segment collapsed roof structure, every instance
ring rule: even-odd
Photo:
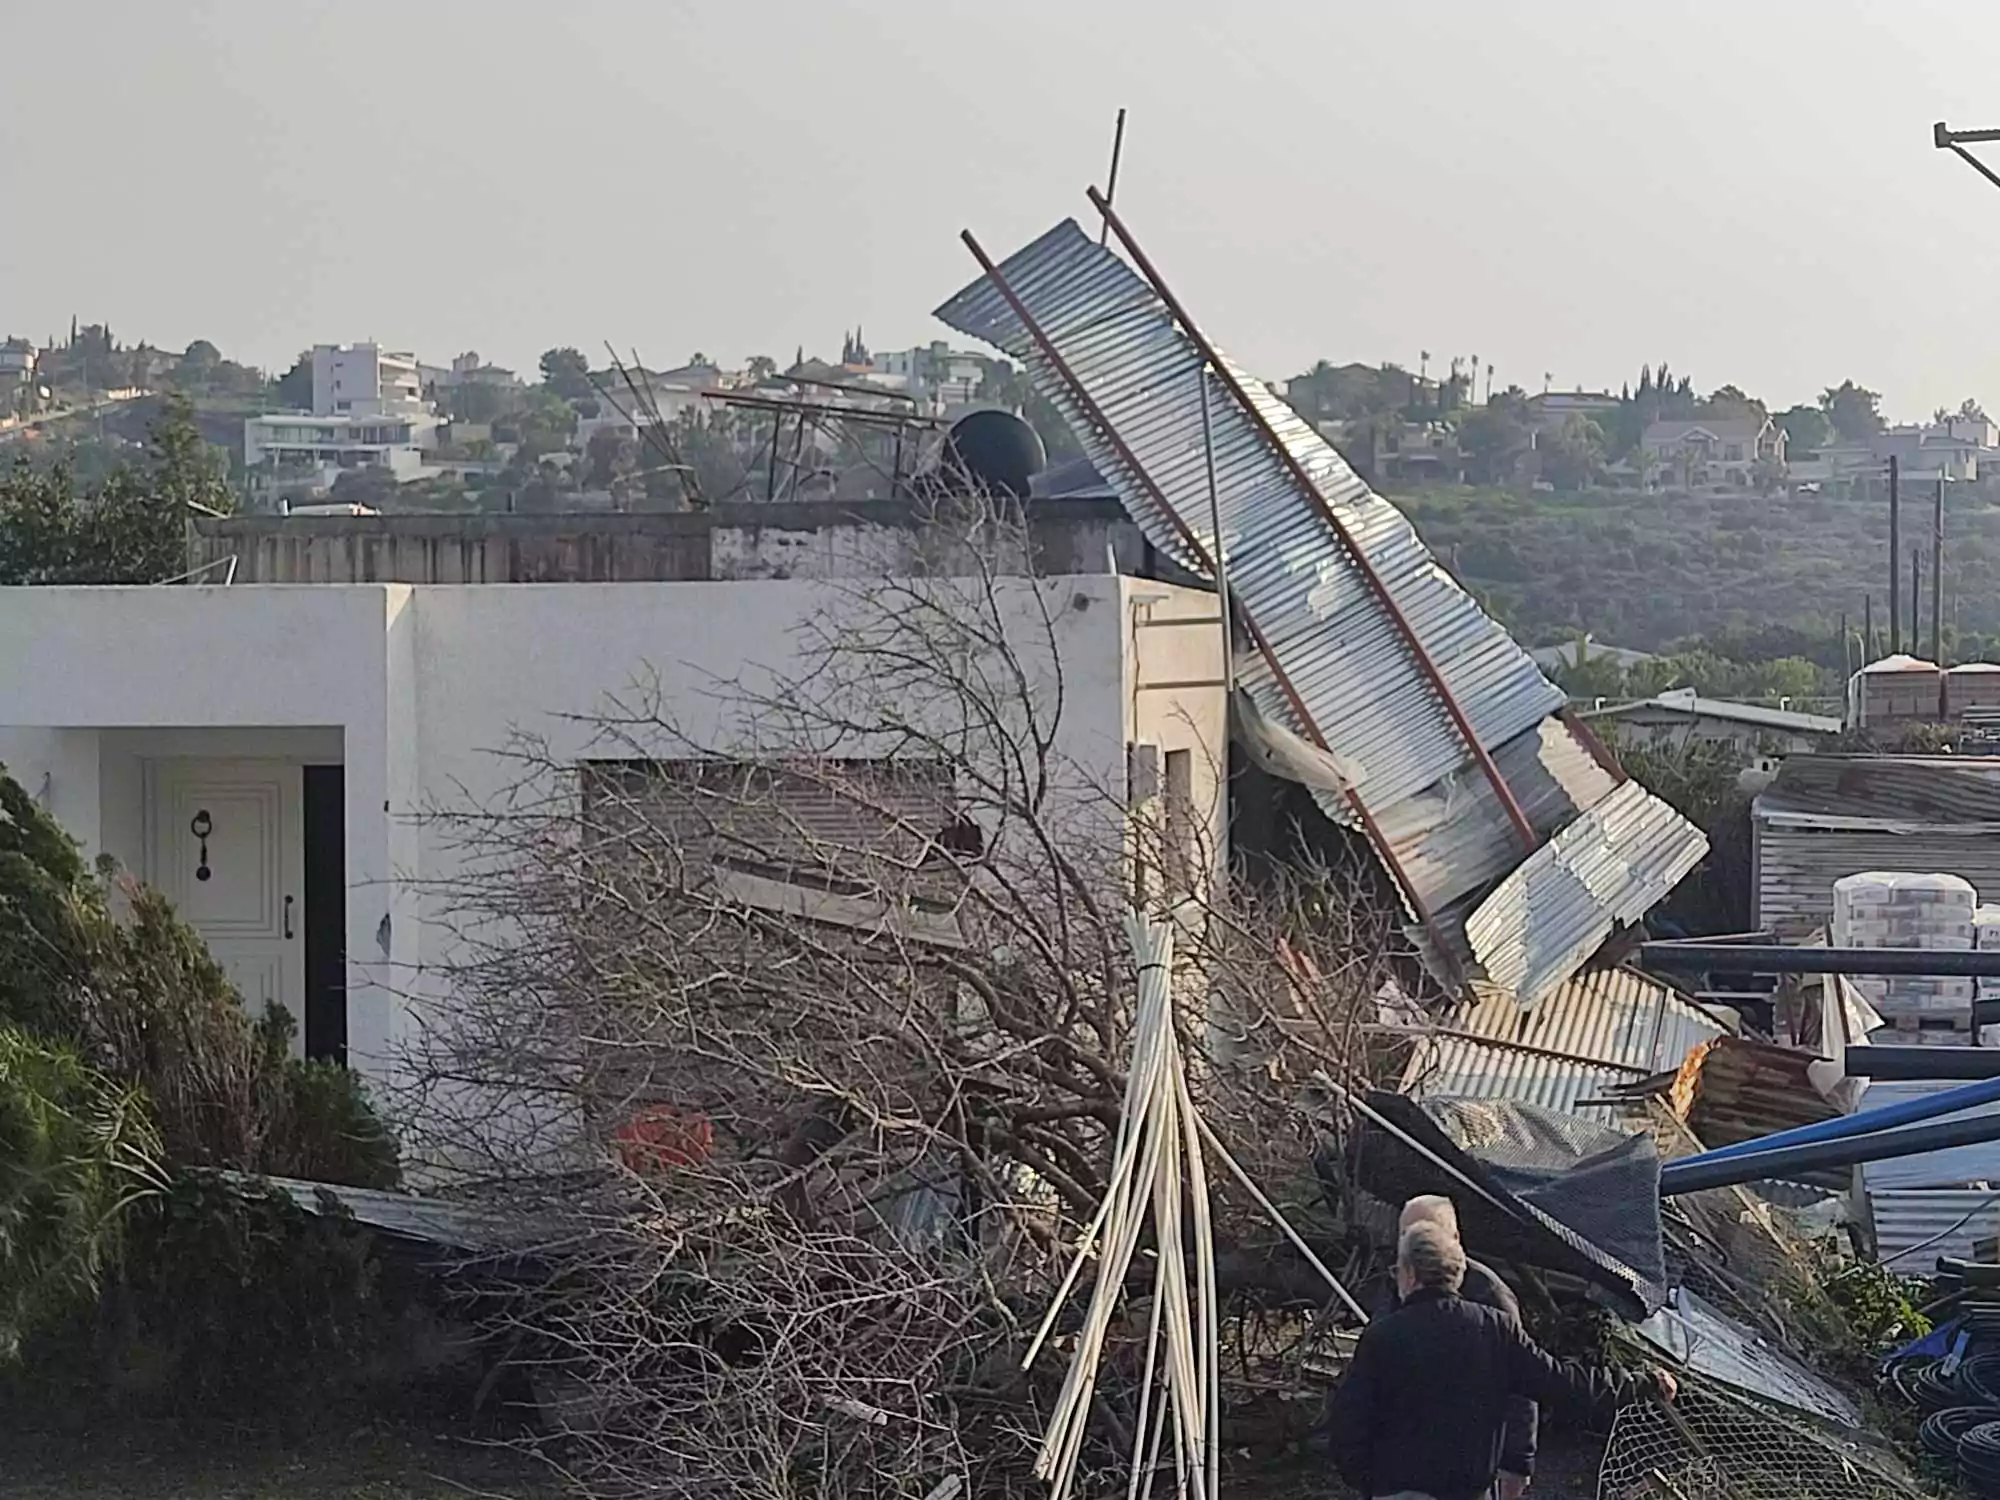
[[[1218,585],[1249,648],[1238,654],[1236,716],[1292,750],[1278,759],[1334,823],[1363,835],[1394,883],[1426,966],[1453,990],[1488,987],[1529,1005],[1571,977],[1616,929],[1636,921],[1704,857],[1705,836],[1622,772],[1528,655],[1426,549],[1405,516],[1368,488],[1317,431],[1219,351],[1194,322],[1108,203],[1093,191],[1092,202],[1131,259],[1123,259],[1068,219],[998,264],[968,234],[964,237],[986,273],[937,309],[942,322],[1023,364],[1039,393],[1058,409],[1153,545],[1182,567]]]

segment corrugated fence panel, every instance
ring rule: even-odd
[[[1907,1275],[1929,1274],[1940,1255],[1975,1260],[1977,1243],[2000,1236],[2000,1191],[1961,1190],[1871,1191],[1870,1196],[1879,1260]]]
[[[1785,817],[1773,818],[1760,797],[1755,814],[1756,870],[1754,924],[1791,937],[1803,936],[1831,923],[1833,882],[1850,875],[1876,870],[1955,874],[1969,881],[1985,900],[2000,899],[2000,830],[1970,824],[1961,829],[1900,832],[1802,825]]]

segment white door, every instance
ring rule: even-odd
[[[260,1017],[271,1002],[282,1006],[294,1020],[293,1052],[303,1056],[304,999],[302,770],[298,764],[277,761],[166,759],[150,762],[148,785],[153,810],[148,878],[204,938],[214,957],[238,988],[252,1017]]]

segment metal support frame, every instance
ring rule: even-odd
[[[1671,970],[1761,974],[1801,973],[2000,978],[2000,951],[1802,947],[1747,943],[1729,945],[1686,941],[1653,941],[1640,944],[1639,955],[1643,965]]]
[[[1980,129],[1957,131],[1950,130],[1944,122],[1936,122],[1933,127],[1933,143],[1935,148],[1951,150],[1991,184],[2000,188],[2000,176],[1964,148],[1968,144],[2000,142],[2000,130]]]
[[[1216,373],[1246,417],[1258,427],[1309,502],[1317,508],[1392,621],[1413,658],[1439,698],[1458,733],[1495,792],[1524,847],[1532,853],[1542,842],[1489,752],[1478,739],[1451,689],[1383,579],[1357,540],[1285,445],[1165,282],[1104,195],[1094,188],[1088,190],[1089,199],[1182,329]]]
[[[960,233],[964,244],[1082,410],[1142,486],[1157,509],[1168,518],[1185,546],[1214,575],[1218,564],[1173,507],[1093,397],[969,229]],[[1419,920],[1432,934],[1435,950],[1448,962],[1450,951],[1439,939],[1430,910],[1401,866],[1380,827],[1355,788],[1348,785],[1342,794]],[[1237,600],[1236,604],[1250,637],[1271,670],[1306,735],[1323,751],[1332,749],[1251,612]]]
[[[1865,1077],[1886,1081],[1918,1081],[1983,1080],[2000,1090],[2000,1048],[1972,1046],[1889,1045],[1864,1044],[1845,1048],[1843,1066],[1848,1076]],[[1936,1101],[1960,1095],[1960,1090],[1951,1090],[1928,1097]],[[1973,1099],[1952,1108],[1963,1108],[1984,1101]],[[2000,1091],[1990,1097],[2000,1102]]]

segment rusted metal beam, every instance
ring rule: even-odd
[[[1112,447],[1160,512],[1166,516],[1190,552],[1213,574],[1218,572],[1217,561],[1176,511],[1093,397],[970,230],[964,230],[960,238],[1087,417]],[[1421,923],[1431,932],[1433,947],[1448,963],[1450,950],[1441,942],[1430,912],[1356,788],[1343,787],[1344,798]],[[1305,733],[1320,749],[1332,749],[1252,614],[1239,604],[1246,629],[1279,684]],[[1214,541],[1219,549],[1223,542],[1219,535]]]
[[[1090,201],[1117,236],[1139,270],[1231,394],[1245,415],[1259,428],[1310,503],[1317,508],[1394,624],[1416,664],[1436,693],[1464,744],[1492,787],[1524,847],[1533,852],[1542,842],[1489,752],[1478,739],[1451,689],[1386,583],[1356,539],[1223,362],[1217,350],[1202,333],[1108,202],[1094,187],[1088,190]]]

